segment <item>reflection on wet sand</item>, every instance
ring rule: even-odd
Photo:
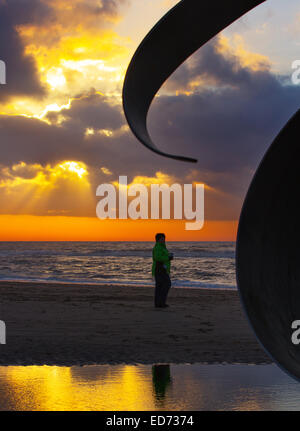
[[[180,365],[157,364],[153,365],[103,365],[66,367],[48,366],[14,366],[0,367],[0,410],[97,410],[101,411],[140,410],[262,410],[298,409],[300,398],[300,388],[298,383],[287,376],[275,365],[250,366],[246,365]]]
[[[21,367],[2,367],[0,390],[1,409],[32,410],[135,410],[142,410],[154,408],[152,390],[152,383],[148,370],[141,370],[136,366],[128,366],[100,366],[78,367],[37,366]]]
[[[166,392],[172,381],[171,376],[170,369],[170,365],[166,364],[158,364],[152,366],[152,377],[154,393],[157,408],[158,407],[163,407],[166,395]]]

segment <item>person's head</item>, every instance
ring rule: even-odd
[[[163,233],[157,233],[155,237],[156,241],[157,242],[161,243],[165,243],[165,234]]]

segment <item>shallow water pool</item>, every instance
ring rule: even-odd
[[[175,365],[159,364],[155,365],[105,365],[64,367],[48,366],[14,366],[0,367],[0,410],[81,410],[114,411],[127,410],[289,410],[300,410],[300,384],[285,374],[275,365]]]

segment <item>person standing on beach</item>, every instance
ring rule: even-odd
[[[165,233],[159,233],[155,235],[156,243],[152,251],[153,262],[152,269],[152,276],[155,277],[155,289],[154,304],[156,308],[165,308],[169,306],[166,303],[167,296],[171,286],[170,273],[170,262],[173,258],[172,254],[168,252],[165,242]]]

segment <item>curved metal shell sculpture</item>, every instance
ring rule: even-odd
[[[300,327],[300,231],[299,227],[300,215],[299,195],[300,173],[299,165],[300,155],[300,148],[297,134],[299,137],[300,109],[281,131],[268,150],[260,164],[256,172],[246,196],[240,217],[237,240],[236,261],[237,280],[241,299],[253,329],[263,346],[275,362],[291,375],[300,379],[300,345],[292,343],[292,322],[299,320]]]
[[[281,131],[267,152],[259,166],[249,188],[241,213],[237,237],[236,260],[237,282],[241,300],[252,328],[261,344],[274,361],[293,377],[300,379],[300,343],[300,309],[300,208],[298,194],[300,179],[300,147],[297,138],[300,121],[300,109]],[[156,93],[164,82],[184,60],[215,35],[235,20],[264,1],[227,0],[222,2],[198,0],[182,0],[161,19],[149,33],[138,48],[128,68],[124,83],[123,94],[123,107],[129,125],[132,131],[142,144],[158,154],[180,160],[191,162],[197,161],[188,157],[169,154],[159,150],[152,141],[147,130],[146,121],[148,110]],[[299,330],[299,340],[292,342],[293,322]]]
[[[128,67],[123,86],[123,108],[128,123],[133,133],[143,145],[160,155],[175,159],[190,162],[198,162],[193,158],[177,155],[168,154],[158,149],[149,136],[146,123],[149,107],[155,95],[166,80],[187,58],[208,41],[231,23],[256,6],[264,2],[264,0],[228,0],[224,1],[182,0],[174,7],[154,26],[141,43],[135,53]]]

